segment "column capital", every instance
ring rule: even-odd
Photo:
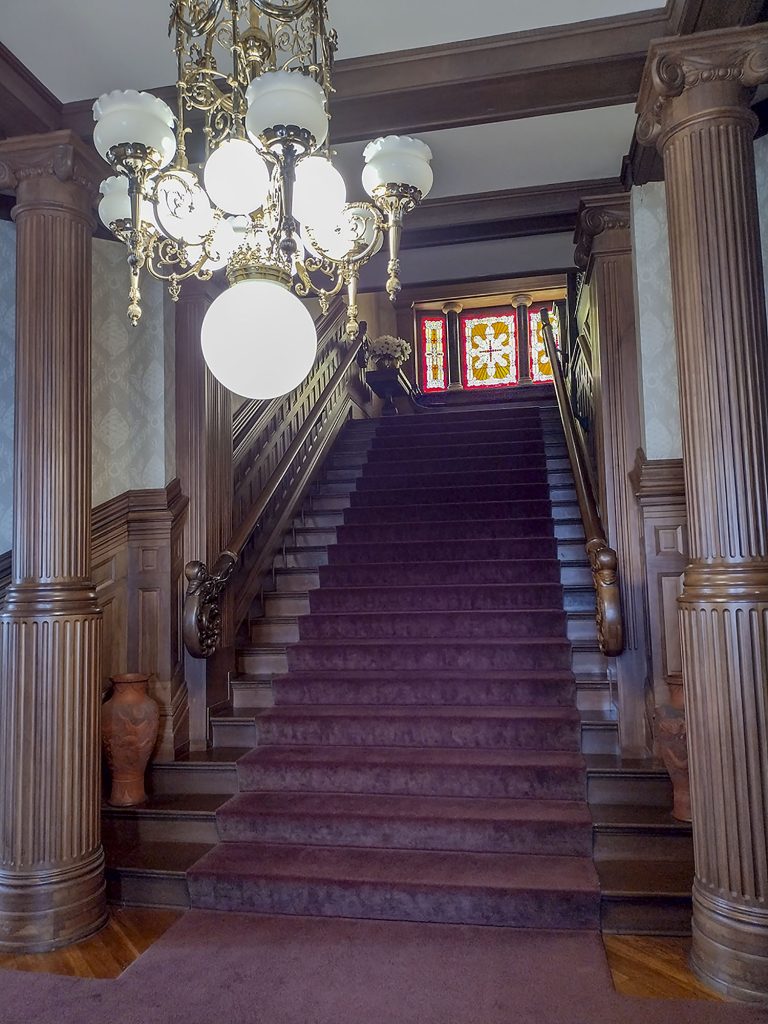
[[[454,313],[459,314],[463,311],[464,307],[462,303],[457,301],[451,301],[443,303],[442,310],[443,314]]]
[[[630,248],[629,230],[630,224],[630,206],[628,193],[622,193],[592,197],[582,200],[579,207],[574,238],[576,245],[574,256],[576,266],[582,270],[586,268],[593,250],[595,238],[606,233],[611,232],[611,240],[608,247],[612,250],[618,246],[623,252]],[[620,237],[615,236],[620,232]]]
[[[638,116],[637,137],[641,144],[662,146],[669,134],[690,118],[709,112],[710,116],[721,116],[728,107],[741,108],[747,116],[751,90],[768,80],[768,24],[750,26],[657,40],[651,43],[641,83],[636,110]],[[681,97],[688,102],[677,102]]]
[[[87,145],[73,131],[62,130],[54,132],[9,138],[0,141],[0,189],[8,189],[16,192],[23,183],[31,179],[50,178],[63,184],[71,183],[82,187],[88,195],[92,206],[96,206],[99,196],[99,184],[110,172],[109,168],[92,147]]]

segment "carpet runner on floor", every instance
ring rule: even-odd
[[[434,412],[378,422],[366,463],[310,601],[310,615],[300,618],[299,642],[288,648],[288,673],[274,680],[275,707],[258,720],[259,746],[238,761],[239,793],[216,814],[221,842],[187,874],[193,907],[285,914],[552,928],[596,928],[599,915],[598,883],[591,857],[591,820],[585,800],[585,772],[550,499],[542,417],[536,405],[509,405],[475,411]],[[351,423],[342,434],[329,465],[344,465],[343,452],[360,428]]]

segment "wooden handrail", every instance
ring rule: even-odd
[[[350,368],[356,361],[365,336],[365,323],[361,321],[359,335],[349,347],[339,365],[261,491],[258,499],[238,527],[210,570],[204,562],[197,560],[188,562],[184,571],[188,582],[183,615],[183,635],[186,648],[194,657],[209,658],[218,647],[221,636],[221,598],[247,544],[260,529],[265,512],[289,474],[297,457],[326,413],[332,415],[331,404],[334,395],[342,386]]]
[[[558,352],[547,310],[542,309],[543,336],[552,370],[553,379],[586,540],[585,548],[589,558],[596,595],[596,617],[600,649],[606,656],[617,656],[623,651],[623,627],[616,551],[609,546],[600,518],[590,478],[581,448],[577,442],[571,407],[566,389]]]

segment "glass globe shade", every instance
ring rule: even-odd
[[[317,344],[316,330],[310,313],[297,297],[281,284],[267,280],[247,280],[238,283],[216,298],[207,311],[202,324],[201,341],[204,358],[213,375],[226,387],[235,394],[254,399],[269,399],[286,394],[299,385],[309,372],[315,360]]]
[[[100,96],[93,104],[93,114],[96,124],[94,130],[94,146],[105,161],[108,151],[114,146],[122,144],[140,144],[152,149],[160,156],[159,168],[168,166],[176,151],[176,141],[173,129],[175,121],[174,116],[167,104],[153,95],[133,90],[116,90]]]
[[[156,215],[161,228],[167,236],[177,241],[183,241],[191,245],[198,245],[209,232],[213,230],[216,222],[213,210],[207,196],[201,187],[194,173],[188,170],[175,170],[160,177],[156,187]]]
[[[128,190],[129,183],[127,178],[121,174],[107,178],[101,182],[100,191],[102,198],[99,203],[98,208],[99,217],[107,228],[118,220],[131,220],[131,206]],[[153,229],[156,233],[160,233],[159,227],[156,220],[152,203],[145,199],[141,202],[141,222]]]
[[[212,202],[223,211],[232,214],[248,214],[262,206],[266,199],[270,182],[270,173],[265,162],[251,143],[243,139],[231,138],[219,145],[209,156],[204,169],[204,186]]]
[[[346,200],[346,187],[342,176],[329,160],[321,156],[313,156],[302,159],[297,165],[293,196],[293,214],[301,224],[319,225],[338,222]]]
[[[372,196],[377,187],[389,184],[407,185],[418,189],[423,199],[429,192],[433,183],[433,173],[429,162],[433,156],[430,149],[423,141],[411,137],[387,136],[375,140],[367,145],[364,151],[365,165],[362,175],[362,183],[367,193]]]
[[[247,110],[245,122],[248,135],[258,144],[258,137],[266,130],[279,125],[292,125],[308,130],[314,138],[317,146],[321,146],[328,134],[328,117],[325,107],[325,95],[320,85],[313,79],[299,72],[269,71],[253,79],[246,90]]]

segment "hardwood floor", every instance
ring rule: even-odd
[[[47,953],[19,955],[13,954],[0,954],[0,968],[104,980],[116,978],[147,949],[182,915],[182,911],[151,908],[128,908],[112,907],[108,924],[100,932],[74,945]]]
[[[0,968],[105,980],[116,978],[158,939],[182,915],[182,911],[148,908],[127,908],[113,907],[108,925],[97,934],[75,945],[49,953],[28,955],[0,954]],[[673,999],[677,998],[719,1000],[718,996],[704,987],[695,979],[688,966],[690,939],[646,936],[604,935],[603,939],[616,990],[626,996]]]
[[[688,963],[691,942],[690,938],[616,935],[603,934],[603,940],[616,991],[624,995],[638,997],[699,999],[721,1001],[719,996],[701,984],[691,972]]]

